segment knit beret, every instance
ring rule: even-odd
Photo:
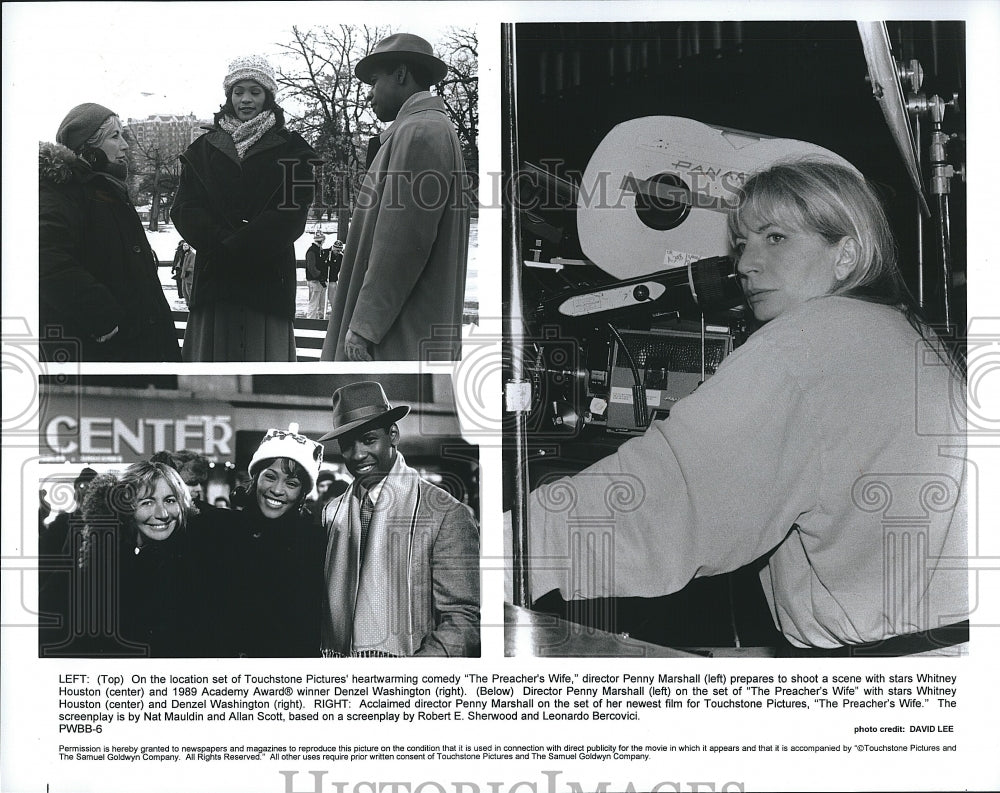
[[[56,142],[61,144],[75,152],[79,151],[88,139],[94,135],[108,117],[117,115],[113,111],[97,103],[83,103],[71,109],[59,126],[56,136]]]
[[[271,92],[273,97],[277,92],[277,84],[274,77],[273,69],[266,59],[260,55],[253,54],[239,57],[230,62],[227,74],[223,81],[224,93],[228,96],[232,87],[237,83],[244,80],[252,80]]]

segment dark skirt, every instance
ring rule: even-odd
[[[219,302],[193,309],[189,315],[183,346],[183,361],[188,362],[268,361],[295,362],[296,356],[293,319],[279,317],[242,306]]]

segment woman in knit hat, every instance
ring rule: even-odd
[[[183,351],[185,361],[295,361],[294,322],[297,261],[293,245],[304,230],[314,193],[313,166],[319,158],[300,135],[285,128],[283,111],[274,103],[277,86],[271,66],[260,55],[234,59],[222,83],[226,98],[208,133],[196,139],[181,157],[183,174],[170,215],[181,234],[198,252]]]
[[[300,434],[295,423],[287,430],[269,429],[249,463],[251,482],[247,489],[234,495],[244,509],[232,513],[237,525],[231,544],[228,584],[234,654],[251,657],[311,657],[320,655],[320,625],[324,586],[325,533],[312,520],[304,505],[316,482],[322,460],[322,446]]]
[[[71,109],[59,126],[55,143],[40,143],[39,158],[39,303],[41,354],[52,361],[180,361],[180,351],[170,310],[157,274],[158,263],[126,190],[128,146],[119,120],[112,110],[95,103],[86,103]]]

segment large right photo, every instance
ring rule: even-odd
[[[505,655],[510,656],[734,657],[873,657],[968,654],[968,467],[965,462],[966,308],[965,22],[927,21],[823,21],[543,23],[503,25],[504,165],[504,439]]]

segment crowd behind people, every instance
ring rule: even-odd
[[[74,482],[74,508],[50,520],[46,509],[39,512],[39,651],[41,656],[262,657],[314,657],[322,655],[478,655],[478,530],[468,508],[406,467],[389,436],[399,440],[396,422],[409,408],[390,408],[379,383],[358,383],[334,394],[335,428],[324,440],[360,433],[383,434],[375,465],[367,465],[365,453],[343,452],[352,483],[323,468],[323,445],[299,433],[297,426],[268,430],[254,453],[241,483],[209,504],[209,465],[205,456],[186,450],[162,451],[121,471],[100,473],[85,467]],[[399,576],[410,579],[412,570],[396,570],[394,527],[401,524],[396,512],[409,509],[405,495],[410,486],[419,487],[424,506],[401,522],[417,535],[409,556],[422,561],[419,592],[400,592],[365,626],[368,645],[353,647],[354,596],[374,577],[387,592]],[[361,540],[361,527],[336,516],[349,514],[365,487],[374,493],[376,485],[383,495],[369,496],[376,506],[363,531],[372,539]],[[347,627],[336,652],[328,651],[323,636],[332,620]],[[393,627],[397,603],[411,614],[411,629],[398,641]],[[426,626],[421,634],[413,635],[412,623]]]

